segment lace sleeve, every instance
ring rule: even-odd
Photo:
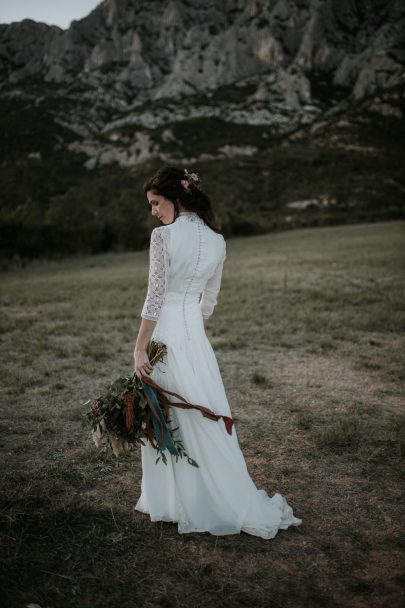
[[[142,309],[141,316],[143,318],[157,321],[163,304],[168,282],[169,263],[168,248],[168,241],[169,235],[167,229],[165,232],[164,227],[157,227],[151,232],[150,247],[150,261],[148,287],[146,298]]]
[[[203,318],[208,319],[212,315],[214,308],[217,303],[217,298],[220,288],[222,276],[223,266],[226,256],[226,243],[224,239],[224,244],[223,255],[216,268],[213,275],[208,280],[203,290],[200,302],[200,306]]]

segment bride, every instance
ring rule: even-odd
[[[189,402],[207,407],[217,414],[232,417],[216,357],[204,329],[217,303],[226,251],[226,242],[215,222],[209,198],[201,189],[198,175],[176,167],[164,166],[144,184],[144,190],[152,213],[163,225],[153,229],[150,242],[150,262],[148,288],[141,314],[142,319],[134,351],[135,373],[139,378],[148,375],[162,388],[176,392]],[[222,417],[217,421],[204,417],[199,410],[170,407],[171,425],[177,427],[186,452],[200,467],[191,467],[186,458],[177,458],[167,452],[167,465],[161,459],[156,463],[156,449],[148,442],[141,447],[142,465],[141,495],[135,507],[138,511],[149,514],[151,521],[177,522],[179,533],[208,532],[214,535],[226,535],[244,532],[266,539],[274,538],[278,530],[300,525],[303,520],[294,516],[291,507],[280,493],[275,493],[270,497],[264,489],[258,490],[251,478],[239,445],[235,425],[229,435]],[[147,345],[152,338],[165,344],[167,353],[164,363],[151,366],[147,354]]]

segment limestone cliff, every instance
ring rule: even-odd
[[[253,82],[256,89],[250,100],[268,101],[275,90],[285,95],[285,103],[293,105],[309,103],[311,98],[309,82],[315,75],[326,75],[333,85],[346,87],[359,99],[379,88],[389,87],[404,81],[403,34],[405,30],[405,8],[402,0],[227,0],[223,1],[183,0],[104,0],[84,19],[72,22],[70,29],[64,30],[27,20],[0,27],[0,71],[3,81],[14,83],[34,79],[49,83],[65,84],[77,82],[114,92],[125,100],[146,101],[205,93],[233,83]]]

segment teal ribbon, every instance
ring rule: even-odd
[[[155,416],[151,413],[155,439],[160,451],[163,452],[167,448],[171,454],[175,455],[179,454],[175,446],[171,433],[167,427],[165,418],[159,403],[154,389],[148,384],[141,380],[145,392],[151,401],[157,413],[162,424],[161,426]],[[163,439],[162,436],[162,426],[163,428]]]

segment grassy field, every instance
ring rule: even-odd
[[[108,380],[133,370],[133,348],[147,285],[148,251],[99,255],[52,262],[41,262],[2,273],[1,470],[1,552],[3,605],[12,608],[34,603],[44,608],[177,607],[365,608],[398,607],[404,602],[403,543],[400,538],[405,433],[404,414],[404,247],[405,223],[391,222],[289,231],[229,240],[218,306],[206,330],[218,358],[240,442],[251,475],[258,488],[281,492],[303,520],[301,527],[282,530],[270,542],[246,534],[218,537],[208,534],[178,535],[176,523],[150,522],[148,516],[132,510],[140,494],[141,464],[136,452],[118,460],[94,447],[83,415],[85,401],[99,392]]]

